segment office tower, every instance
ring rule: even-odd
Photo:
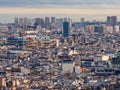
[[[34,25],[36,28],[39,24],[43,29],[44,26],[44,22],[43,18],[36,18],[35,21]]]
[[[116,32],[116,27],[115,27],[117,24],[117,16],[110,16],[112,17],[108,16],[107,19],[107,24],[108,26],[112,26],[113,30],[113,32]]]
[[[28,18],[26,17],[24,17],[24,25],[28,26],[29,24],[30,23]]]
[[[26,17],[24,17],[23,20],[23,27],[22,25],[23,29],[23,30],[27,30],[27,26],[30,26],[31,25],[30,20]]]
[[[64,18],[64,22],[68,22],[68,18]]]
[[[48,28],[50,23],[49,17],[45,17],[45,27]]]
[[[56,26],[59,28],[63,29],[63,19],[61,17],[60,19],[56,19]]]
[[[68,37],[69,35],[69,22],[64,22],[63,25],[63,35],[64,37]]]
[[[118,25],[117,24],[117,16],[111,16],[111,22],[112,26]]]
[[[35,22],[37,25],[41,25],[40,24],[41,19],[39,18],[35,18]]]
[[[24,19],[23,18],[19,18],[19,24],[21,27],[24,23]]]
[[[85,20],[84,18],[81,18],[81,23],[84,24]]]
[[[55,17],[51,17],[51,23],[55,23]]]
[[[107,19],[107,25],[112,26],[118,25],[117,24],[117,16],[108,16]]]
[[[95,27],[94,31],[98,33],[103,33],[104,32],[103,27],[104,26],[98,26],[100,25],[96,26]]]
[[[64,22],[70,22],[72,20],[69,18],[63,18]]]
[[[110,26],[111,24],[111,17],[109,15],[107,18],[107,25]]]
[[[18,18],[14,18],[15,27],[17,28],[18,26],[18,20],[19,22]]]

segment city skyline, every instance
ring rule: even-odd
[[[120,1],[118,0],[57,0],[0,0],[0,90],[120,90],[120,11],[119,13],[120,5],[119,7]]]
[[[9,14],[11,15],[5,14],[0,14],[0,23],[14,23],[14,19],[17,18],[27,18],[34,21],[35,18],[41,18],[45,19],[45,17],[50,17],[48,18],[55,17],[57,19],[64,18],[62,19],[66,18],[70,18],[73,22],[80,22],[81,18],[84,18],[86,22],[87,21],[91,21],[90,22],[96,21],[101,22],[106,22],[107,18],[107,15],[74,15],[74,17],[72,14],[67,16],[68,15],[56,14],[57,15],[51,14],[50,15],[44,14]],[[118,18],[118,23],[120,20],[120,15],[116,17]],[[108,15],[109,16],[114,16],[112,15]]]
[[[118,16],[118,19],[120,15],[120,11],[119,13],[120,5],[119,7],[120,1],[118,0],[110,0],[112,1],[106,0],[92,0],[88,1],[84,0],[62,0],[58,1],[54,0],[44,0],[46,1],[40,0],[22,0],[18,1],[14,0],[0,0],[0,18],[2,22],[9,22],[13,21],[13,17],[25,17],[30,16],[34,17],[39,16],[50,16],[63,17],[67,17],[65,16],[72,18],[76,20],[80,19],[82,17],[86,18],[88,16],[87,20],[91,20],[95,19],[100,20],[105,20],[106,18],[106,16]],[[79,19],[78,17],[79,15]],[[4,17],[4,21],[3,19]],[[7,19],[8,18],[10,19]]]

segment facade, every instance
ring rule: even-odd
[[[55,17],[51,17],[51,23],[55,23]]]
[[[112,25],[113,26],[117,25],[117,16],[108,16],[107,19],[107,25]]]
[[[5,78],[1,77],[0,78],[0,88],[7,86],[6,85]]]
[[[113,26],[107,26],[106,32],[111,33],[115,32],[113,30]]]
[[[49,17],[45,17],[45,27],[48,28],[50,23],[50,21]]]
[[[107,18],[107,25],[111,25],[111,17],[109,15]]]
[[[119,27],[120,26],[116,25],[114,27],[114,32],[118,33],[119,31]]]
[[[24,23],[24,18],[19,18],[19,24],[21,27]]]
[[[81,18],[81,22],[82,24],[86,21],[85,20],[84,18]]]
[[[103,27],[104,26],[95,26],[95,30],[94,28],[95,32],[99,33],[103,33],[104,32]]]
[[[112,26],[118,25],[117,24],[117,17],[115,16],[111,16],[111,20]]]
[[[68,37],[69,35],[69,22],[64,22],[63,25],[63,35],[64,37]]]
[[[69,60],[64,60],[62,63],[62,72],[71,72],[72,74],[73,70],[73,61]]]
[[[41,27],[44,27],[44,22],[43,18],[36,18],[35,21],[34,25],[36,28],[39,24]]]
[[[15,27],[17,28],[19,22],[18,18],[14,18]]]
[[[39,47],[44,48],[51,48],[55,46],[56,46],[56,41],[52,39],[51,40],[49,36],[43,36],[41,37],[40,38],[40,39],[38,43],[39,43]]]

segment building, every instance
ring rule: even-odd
[[[19,25],[22,26],[23,26],[24,22],[24,18],[19,18]]]
[[[117,16],[111,16],[111,22],[112,26],[118,25],[117,24]]]
[[[95,26],[94,31],[95,29],[95,32],[99,33],[103,33],[104,32],[103,27],[104,26]]]
[[[55,46],[56,46],[56,42],[53,38],[52,40],[49,36],[41,36],[38,43],[39,43],[39,47],[44,48],[51,48]]]
[[[108,16],[107,19],[107,25],[109,25],[113,26],[117,25],[117,16]]]
[[[18,18],[14,18],[15,27],[17,28],[19,22]]]
[[[86,25],[86,30],[91,33],[95,32],[94,31],[94,25],[88,25],[87,27]]]
[[[51,17],[51,23],[55,23],[55,17]]]
[[[23,37],[21,37],[11,36],[7,38],[7,45],[14,45],[18,48],[20,45],[21,47],[26,43],[23,41]]]
[[[44,22],[43,18],[36,18],[35,21],[34,25],[36,28],[39,24],[43,29],[44,26]]]
[[[68,22],[68,18],[64,18],[64,22]]]
[[[7,86],[6,85],[6,79],[4,77],[0,77],[0,88]]]
[[[85,20],[84,18],[81,18],[81,23],[84,24]]]
[[[31,22],[29,18],[25,17],[24,18],[24,25],[26,26],[30,26],[31,24]]]
[[[8,26],[5,24],[1,25],[0,26],[0,32],[3,33],[10,31],[9,30]]]
[[[113,26],[107,26],[106,32],[111,33],[113,33]]]
[[[109,58],[111,58],[107,55],[97,55],[95,56],[94,57],[94,61],[109,61]]]
[[[63,25],[63,21],[64,21],[62,18],[58,19],[57,17],[56,22],[56,26],[62,30]]]
[[[111,25],[111,17],[109,15],[107,18],[107,22],[106,20],[108,26]]]
[[[48,28],[50,23],[50,21],[49,17],[45,17],[45,27]]]
[[[64,22],[63,25],[63,35],[64,37],[68,37],[69,35],[69,22]]]
[[[71,72],[72,74],[73,70],[73,63],[75,63],[71,60],[63,60],[62,63],[62,72],[65,72],[63,73],[67,72]]]
[[[120,26],[116,25],[114,27],[114,32],[117,33],[119,32],[119,27]]]

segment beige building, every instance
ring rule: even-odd
[[[4,77],[0,77],[0,87],[5,87],[6,85],[6,79]]]

